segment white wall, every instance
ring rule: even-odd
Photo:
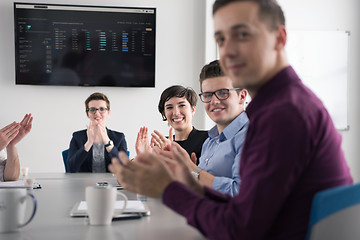
[[[148,126],[152,129],[157,129],[167,135],[168,131],[167,124],[161,120],[161,116],[157,110],[158,99],[162,91],[170,85],[179,84],[192,87],[198,92],[198,74],[204,62],[205,22],[205,1],[181,0],[141,0],[109,0],[105,1],[95,0],[73,0],[21,1],[26,2],[77,4],[92,5],[157,7],[156,60],[156,88],[87,87],[35,86],[15,85],[14,49],[13,0],[0,0],[0,7],[0,81],[1,101],[0,126],[4,126],[15,120],[20,121],[25,113],[30,112],[34,115],[33,130],[18,146],[22,167],[28,166],[32,172],[64,172],[64,167],[62,162],[61,151],[68,148],[72,133],[77,130],[84,129],[88,121],[84,111],[84,101],[92,93],[96,91],[105,93],[110,99],[112,112],[108,122],[108,127],[125,133],[126,138],[131,155],[135,154],[134,145],[138,129],[144,125]],[[203,129],[204,113],[203,108],[200,103],[193,123],[197,128]]]

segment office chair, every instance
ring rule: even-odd
[[[313,200],[309,225],[306,240],[356,240],[360,239],[360,183],[352,184],[353,185],[342,186],[322,191],[316,194]]]
[[[67,168],[67,163],[66,165],[68,155],[69,149],[65,149],[67,150],[62,151],[63,162],[64,164],[66,173],[68,173],[69,172]]]

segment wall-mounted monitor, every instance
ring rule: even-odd
[[[156,9],[145,7],[115,7],[45,4],[14,2],[14,9],[15,37],[16,84],[35,85],[97,86],[144,87],[155,87],[155,52],[156,20]]]

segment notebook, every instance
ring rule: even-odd
[[[119,215],[124,215],[132,213],[139,213],[144,216],[146,216],[150,215],[150,211],[146,202],[141,201],[137,200],[129,200],[127,201],[127,205],[123,213],[120,213],[120,209],[122,209],[124,202],[125,201],[119,200],[115,202],[115,207],[114,218],[121,216]],[[86,201],[78,201],[74,206],[70,212],[70,216],[73,217],[85,217],[88,215],[87,212],[87,206]]]

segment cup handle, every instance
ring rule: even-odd
[[[25,220],[25,223],[19,225],[18,227],[21,228],[19,227],[24,227],[26,225],[31,222],[31,221],[34,217],[37,209],[37,201],[33,194],[29,194],[31,193],[28,194],[21,199],[21,202],[25,201],[26,198],[31,198],[33,202],[33,211],[30,217],[26,222]]]
[[[122,213],[125,209],[127,204],[128,199],[126,195],[118,191],[117,192],[118,197],[119,195],[123,198],[124,202],[123,208],[121,210]]]

